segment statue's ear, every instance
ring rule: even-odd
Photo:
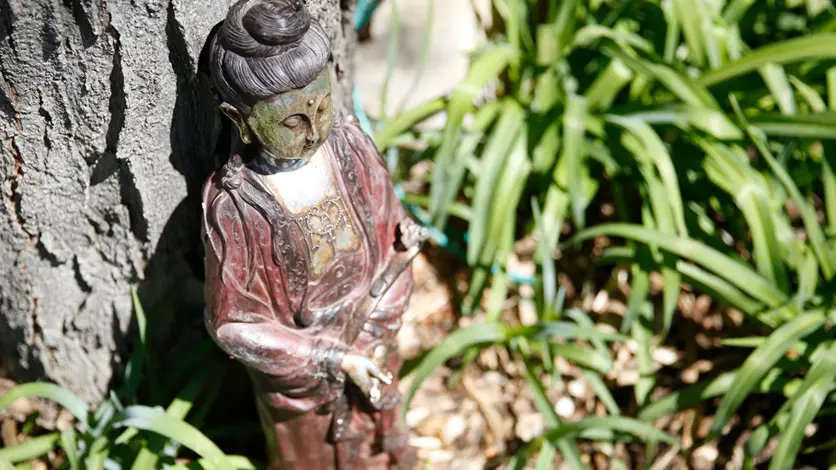
[[[228,103],[225,102],[220,105],[220,110],[234,123],[238,130],[242,141],[246,144],[250,144],[252,141],[252,137],[250,133],[250,130],[243,116],[237,108]]]

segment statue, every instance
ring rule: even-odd
[[[245,364],[251,376],[262,426],[266,434],[271,469],[302,470],[411,468],[415,458],[399,419],[396,373],[402,364],[393,343],[413,284],[410,264],[428,233],[408,218],[393,190],[391,176],[370,138],[360,129],[355,118],[336,116],[332,108],[329,70],[330,43],[322,27],[310,17],[300,0],[239,0],[232,8],[210,43],[210,74],[224,102],[220,109],[233,122],[235,135],[228,162],[206,182],[203,193],[203,239],[206,250],[206,326],[216,343],[233,358]]]

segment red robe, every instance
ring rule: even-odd
[[[335,259],[316,283],[309,278],[310,251],[302,228],[280,204],[259,175],[243,164],[237,154],[207,181],[203,191],[207,316],[207,329],[222,349],[247,366],[253,381],[260,415],[268,440],[271,468],[314,470],[387,468],[391,463],[409,467],[412,454],[406,445],[406,435],[397,424],[396,410],[375,410],[338,368],[343,352],[359,352],[369,356],[376,345],[385,344],[389,348],[388,367],[396,375],[401,365],[393,342],[413,284],[411,268],[399,275],[371,314],[357,309],[373,282],[395,254],[396,227],[406,215],[393,190],[391,176],[373,143],[352,118],[342,119],[338,116],[325,145],[327,159],[333,170],[341,198],[361,238],[362,250]],[[358,336],[345,331],[352,323],[363,326]],[[342,339],[357,336],[351,345]]]

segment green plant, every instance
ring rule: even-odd
[[[769,468],[791,468],[803,446],[804,428],[823,414],[822,407],[836,399],[833,332],[836,259],[836,178],[833,168],[836,151],[836,13],[830,1],[672,0],[524,1],[494,0],[489,42],[474,53],[468,75],[448,97],[429,102],[381,124],[375,141],[383,150],[419,139],[428,146],[416,158],[433,158],[430,192],[425,204],[430,224],[456,238],[450,227],[467,227],[465,260],[472,269],[470,290],[461,308],[466,315],[478,309],[484,288],[491,286],[488,321],[500,322],[496,309],[508,294],[507,260],[516,239],[535,232],[540,242],[538,279],[541,321],[555,321],[562,315],[554,305],[556,286],[553,261],[564,222],[570,221],[577,233],[560,247],[570,251],[588,239],[606,237],[626,240],[626,245],[608,248],[598,261],[630,267],[630,297],[620,331],[636,342],[640,377],[633,390],[639,418],[646,421],[722,394],[709,438],[715,440],[746,398],[756,393],[774,393],[777,382],[788,401],[753,433],[746,447],[747,460],[757,455],[771,436],[782,435]],[[738,369],[692,388],[674,391],[675,400],[649,401],[656,384],[651,359],[653,350],[664,343],[676,320],[676,305],[684,281],[745,314],[745,327],[757,338],[727,339],[726,348],[752,348]],[[542,337],[546,343],[523,354],[527,361],[538,357],[546,369],[563,344]],[[415,131],[412,125],[443,110],[448,122],[441,133]],[[614,201],[620,223],[598,224],[597,207],[600,200]],[[658,271],[664,283],[658,306],[650,296],[650,274]],[[833,441],[814,450],[834,447]]]
[[[118,391],[111,392],[110,397],[93,410],[80,398],[67,389],[51,383],[30,383],[19,385],[0,397],[0,411],[21,398],[37,397],[53,401],[72,413],[76,420],[76,426],[65,431],[48,433],[7,448],[0,448],[0,468],[24,468],[26,461],[40,457],[60,447],[67,459],[61,468],[76,470],[116,469],[121,468],[136,470],[160,468],[253,469],[258,467],[242,456],[227,456],[198,429],[216,398],[220,383],[216,373],[223,368],[209,365],[189,377],[185,386],[164,409],[158,406],[151,407],[135,404],[138,399],[143,376],[152,374],[149,368],[155,363],[148,347],[146,332],[147,318],[134,290],[133,296],[138,335],[126,372],[124,386]],[[150,396],[165,396],[167,388],[178,382],[183,372],[205,358],[211,348],[197,347],[194,353],[170,367],[164,385],[154,381],[149,382]],[[176,463],[176,459],[184,448],[196,453],[199,458],[187,465]]]

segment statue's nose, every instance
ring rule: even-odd
[[[313,143],[318,141],[319,140],[319,136],[318,131],[315,125],[311,125],[313,126],[310,126],[310,131],[307,135],[307,140],[309,143]]]

